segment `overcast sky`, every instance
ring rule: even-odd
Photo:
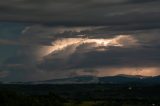
[[[160,34],[160,0],[5,0],[0,2],[0,81],[22,81],[43,80],[61,78],[83,75],[102,76],[110,76],[120,74],[142,75],[147,76],[154,76],[160,74],[160,70],[159,66],[160,60]]]

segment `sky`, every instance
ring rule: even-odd
[[[35,81],[53,79],[71,77],[81,76],[85,75],[101,77],[106,76],[112,76],[122,74],[149,76],[156,76],[160,75],[160,41],[160,1],[158,0],[5,0],[0,2],[0,81],[7,81],[11,82],[18,81]]]

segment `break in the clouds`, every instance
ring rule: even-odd
[[[3,1],[0,1],[0,64],[0,79],[3,81],[18,81],[41,80],[60,78],[83,75],[103,76],[107,76],[121,74],[125,74],[151,76],[155,76],[160,74],[160,70],[159,66],[160,60],[160,42],[159,44],[160,38],[159,34],[160,32],[160,4],[159,0],[81,0],[37,0],[7,0]]]

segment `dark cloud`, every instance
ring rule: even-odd
[[[74,75],[89,74],[97,74],[97,68],[107,67],[105,68],[118,67],[158,67],[158,63],[160,62],[159,57],[160,52],[158,49],[160,44],[159,43],[160,38],[159,35],[159,29],[142,30],[130,29],[129,27],[124,30],[117,26],[112,28],[105,26],[88,26],[72,27],[56,26],[58,27],[52,26],[46,26],[36,25],[24,28],[21,32],[21,36],[16,39],[10,39],[5,41],[8,41],[3,45],[14,45],[7,42],[12,42],[19,41],[15,45],[19,44],[18,51],[15,55],[8,58],[2,63],[0,69],[10,74],[5,74],[5,80],[16,80],[14,81],[21,80],[25,81],[28,80],[32,80],[45,79],[69,76],[75,73]],[[77,47],[73,45],[68,46],[63,50],[48,55],[39,60],[36,56],[40,49],[44,46],[53,46],[58,43],[55,42],[59,41],[64,42],[63,40],[70,38],[84,38],[88,37],[90,39],[110,39],[115,38],[119,34],[130,34],[126,35],[134,38],[138,41],[139,45],[138,46],[129,46],[131,42],[128,38],[127,41],[122,40],[121,42],[128,45],[129,47],[125,48],[117,47],[103,47],[95,48],[91,46],[95,43],[82,44]],[[92,72],[86,72],[86,70],[95,70]],[[42,49],[42,53],[46,51]],[[85,35],[83,36],[77,36],[79,35]],[[98,51],[102,49],[104,51]],[[69,40],[66,44],[70,42]],[[46,41],[46,43],[43,42]]]
[[[159,2],[159,0],[130,0],[127,2],[132,3],[146,3],[155,2]]]
[[[115,48],[105,52],[92,52],[85,54],[85,57],[87,57],[76,64],[74,64],[73,68],[88,68],[99,67],[97,68],[104,67],[137,67],[135,66],[142,67],[158,67],[159,65],[160,60],[159,55],[160,51],[156,49],[158,48],[153,49],[139,48],[140,49],[135,48],[123,49],[117,48]],[[76,57],[78,57],[78,55],[74,55],[71,59],[70,64],[76,63]],[[74,62],[73,60],[74,58]]]
[[[53,59],[52,57],[56,56],[54,55],[53,55],[49,58],[44,60],[43,62],[39,64],[39,68],[41,68],[45,69],[49,71],[60,70],[67,70],[88,69],[106,67],[159,67],[160,58],[159,56],[160,52],[157,47],[147,48],[149,47],[144,47],[134,48],[136,47],[128,48],[121,48],[113,47],[108,50],[104,51],[97,51],[83,52],[83,54],[79,49],[66,60],[62,59]],[[81,53],[79,53],[80,51]]]
[[[47,23],[51,23],[54,25],[58,25],[56,24],[63,25],[115,25],[128,24],[132,24],[136,23],[138,24],[142,23],[159,22],[160,17],[159,12],[159,4],[160,2],[157,0],[138,0],[106,0],[88,0],[90,1],[79,0],[73,1],[75,0],[70,0],[66,2],[65,0],[56,1],[46,0],[45,1],[41,0],[37,2],[36,0],[29,1],[27,0],[19,1],[21,0],[7,0],[5,1],[1,1],[0,4],[1,10],[0,20],[5,21],[3,20],[10,21],[19,21]]]
[[[6,40],[8,39],[4,40],[6,39],[0,39],[0,45],[13,45],[17,44],[17,43],[11,40]]]
[[[159,67],[158,63],[160,62],[160,53],[159,49],[160,45],[160,35],[159,37],[160,29],[160,0],[66,0],[6,0],[4,1],[0,1],[0,51],[0,78],[4,80],[23,80],[31,80],[48,79],[75,75],[88,74],[97,74],[97,69],[112,67],[136,67],[137,65],[140,67]],[[109,46],[105,47],[94,47],[95,43],[82,43],[76,47],[74,42],[70,44],[68,43],[78,39],[113,39],[120,35],[127,35],[130,39],[117,41],[128,46],[122,47]],[[68,45],[61,50],[57,49],[56,53],[51,50],[50,54],[46,54],[49,47],[55,47],[55,45],[62,45],[63,43]],[[129,43],[133,43],[134,38],[137,42],[136,46]]]

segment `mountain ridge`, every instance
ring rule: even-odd
[[[71,77],[68,78],[54,79],[39,81],[22,82],[11,82],[9,83],[20,84],[117,84],[134,83],[138,83],[155,84],[160,84],[160,76],[146,76],[136,75],[132,75],[118,74],[120,75],[110,76],[99,77],[87,75]]]

